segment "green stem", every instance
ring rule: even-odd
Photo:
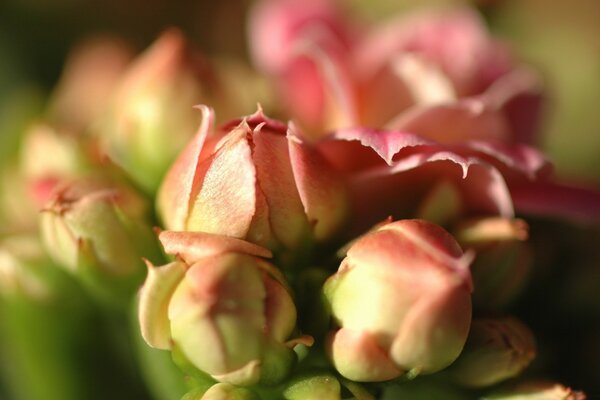
[[[85,398],[87,389],[85,369],[81,368],[80,351],[84,351],[84,343],[81,326],[73,320],[83,316],[81,312],[85,310],[66,307],[58,298],[43,303],[18,295],[5,297],[1,302],[0,319],[0,331],[2,347],[2,365],[8,393],[13,400],[79,400]]]

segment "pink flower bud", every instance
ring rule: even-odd
[[[242,385],[249,385],[259,382],[274,383],[283,379],[295,361],[295,355],[292,349],[299,343],[312,343],[308,338],[290,339],[296,323],[296,309],[282,275],[273,265],[253,255],[267,251],[239,239],[203,233],[165,233],[161,237],[167,251],[180,251],[184,258],[162,267],[149,266],[149,273],[140,295],[139,318],[143,336],[150,346],[178,352],[187,363],[219,381]]]
[[[135,60],[126,72],[115,91],[114,97],[106,116],[97,129],[104,149],[113,160],[127,171],[140,184],[148,191],[155,191],[170,164],[193,134],[198,118],[192,106],[201,102],[212,100],[211,94],[216,92],[216,82],[207,64],[189,46],[185,38],[179,31],[172,29],[163,33],[149,49]]]
[[[124,43],[116,38],[99,36],[86,39],[77,45],[70,53],[63,70],[61,78],[52,95],[49,106],[48,116],[52,124],[79,133],[86,129],[100,117],[107,107],[114,90],[133,56],[131,49]]]
[[[49,254],[59,265],[75,274],[95,292],[111,301],[128,297],[139,284],[144,272],[142,257],[155,259],[160,257],[156,240],[150,226],[146,220],[147,205],[141,197],[130,189],[89,177],[86,179],[65,183],[55,191],[53,196],[41,214],[40,226],[42,238]]]
[[[167,229],[173,230],[200,231],[247,239],[252,242],[271,247],[281,244],[290,249],[307,240],[325,240],[330,238],[344,221],[346,214],[345,190],[342,183],[319,152],[301,139],[292,127],[267,118],[259,112],[238,122],[233,122],[215,135],[211,133],[213,114],[211,109],[202,106],[203,121],[197,135],[182,153],[165,178],[158,196],[158,210]]]
[[[330,356],[337,370],[348,379],[359,381],[382,381],[392,379],[407,373],[412,376],[436,372],[452,363],[459,355],[466,340],[471,320],[471,278],[468,268],[469,256],[463,254],[457,242],[442,228],[423,220],[402,220],[387,224],[357,240],[350,248],[337,273],[326,282],[324,291],[339,329],[332,334],[329,346]]]

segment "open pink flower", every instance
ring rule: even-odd
[[[298,12],[299,2],[289,1],[265,1],[257,6],[250,22],[251,30],[250,45],[255,64],[276,78],[285,107],[291,116],[309,130],[311,136],[320,136],[329,130],[354,126],[386,127],[409,130],[445,143],[453,143],[467,139],[493,138],[507,142],[531,142],[534,138],[541,101],[539,77],[525,67],[515,65],[509,52],[503,44],[490,37],[480,16],[467,9],[431,11],[394,19],[376,28],[364,30],[351,26],[334,7],[333,1],[311,1],[306,12]]]
[[[582,221],[584,213],[589,220],[600,221],[600,194],[592,190],[570,188],[554,181],[551,165],[539,151],[525,145],[508,145],[497,142],[472,140],[453,145],[443,144],[413,133],[395,130],[376,130],[364,128],[341,129],[318,143],[318,147],[334,166],[345,173],[352,200],[353,225],[359,232],[391,215],[397,218],[421,217],[441,223],[447,223],[461,217],[500,216],[512,218],[515,212],[528,214],[558,216]]]

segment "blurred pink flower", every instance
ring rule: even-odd
[[[443,144],[413,133],[396,130],[379,130],[364,128],[340,129],[316,144],[330,163],[345,174],[351,198],[353,225],[359,232],[391,215],[396,218],[422,217],[443,224],[465,217],[496,216],[511,218],[517,213],[545,216],[557,216],[579,221],[600,221],[600,193],[591,189],[568,186],[555,181],[551,165],[540,151],[522,144],[509,145],[491,141],[471,140],[455,144]]]
[[[385,127],[412,131],[444,143],[453,143],[467,139],[491,138],[507,142],[533,142],[541,104],[541,88],[538,76],[525,66],[516,65],[504,44],[489,36],[483,21],[475,12],[468,9],[429,11],[393,19],[377,27],[361,27],[346,20],[333,1],[322,0],[306,2],[265,0],[256,7],[250,21],[250,48],[256,65],[275,77],[286,111],[305,128],[311,136],[318,137],[331,130],[353,126]]]

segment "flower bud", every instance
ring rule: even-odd
[[[116,38],[97,36],[85,40],[77,45],[70,53],[66,62],[59,82],[54,90],[48,106],[48,118],[52,124],[79,133],[91,126],[104,111],[118,82],[133,56],[132,52],[127,45]]]
[[[53,191],[60,182],[80,176],[89,168],[89,162],[86,157],[82,144],[75,135],[68,131],[58,129],[47,124],[35,124],[27,131],[21,146],[20,164],[30,197],[39,209],[49,201]]]
[[[571,400],[586,400],[587,398],[583,392],[575,391],[558,383],[540,382],[533,382],[531,383],[519,384],[507,389],[501,390],[489,395],[485,395],[480,399],[485,400]]]
[[[116,90],[114,98],[105,117],[98,128],[103,147],[111,158],[122,167],[145,189],[152,192],[156,190],[162,177],[175,157],[192,135],[197,124],[197,115],[193,109],[193,105],[210,100],[212,77],[207,66],[188,46],[182,34],[176,30],[169,30],[164,33],[146,52],[136,59],[124,75],[122,80]]]
[[[370,393],[357,383],[337,378],[329,374],[311,374],[298,377],[289,382],[284,389],[282,395],[285,400],[335,400],[348,399],[348,397],[342,397],[342,389],[344,388],[352,394],[351,400],[373,400],[374,398]]]
[[[486,217],[462,222],[455,230],[455,236],[463,248],[474,250],[477,255],[471,267],[471,271],[475,289],[473,296],[474,307],[482,309],[496,309],[504,307],[517,297],[525,286],[530,275],[532,264],[532,252],[526,240],[528,236],[528,226],[523,220],[498,217]]]
[[[186,394],[181,400],[261,400],[255,393],[248,389],[234,386],[234,385],[227,383],[218,383],[210,387],[206,392],[202,389],[198,390],[193,390]]]
[[[468,269],[469,255],[464,255],[454,238],[437,225],[421,220],[402,220],[387,224],[357,240],[350,248],[337,273],[328,279],[323,288],[333,316],[340,328],[332,334],[329,346],[330,356],[337,370],[346,378],[357,381],[382,381],[392,379],[406,373],[412,376],[436,372],[452,363],[459,355],[466,340],[471,319],[471,277]]]
[[[140,295],[139,319],[143,337],[149,345],[156,348],[172,350],[182,363],[211,376],[218,381],[241,385],[251,385],[256,383],[271,384],[280,381],[288,373],[296,358],[293,348],[300,342],[311,343],[307,338],[290,339],[296,323],[296,309],[282,275],[273,265],[255,256],[269,251],[238,239],[202,233],[176,232],[163,232],[160,237],[168,254],[175,252],[180,255],[180,259],[170,264],[160,267],[149,266],[149,273]]]
[[[502,318],[500,319],[485,319],[473,321],[465,347],[458,359],[445,371],[459,384],[470,387],[480,387],[489,386],[518,375],[528,366],[535,356],[536,350],[535,341],[533,335],[527,327],[519,321],[513,318]]]
[[[74,273],[100,295],[105,295],[109,299],[115,294],[127,298],[139,284],[144,272],[142,257],[160,258],[155,238],[151,228],[145,220],[146,205],[138,195],[124,187],[119,187],[100,180],[88,179],[68,183],[57,189],[41,215],[41,234],[47,250],[55,262]]]
[[[282,245],[286,248],[294,248],[308,240],[327,240],[338,230],[346,215],[346,194],[341,181],[318,151],[302,141],[291,126],[266,118],[260,110],[255,114],[230,124],[233,128],[209,136],[213,115],[212,110],[202,106],[203,121],[198,134],[179,157],[165,178],[158,195],[158,210],[167,229],[206,232],[241,238],[272,248]]]

